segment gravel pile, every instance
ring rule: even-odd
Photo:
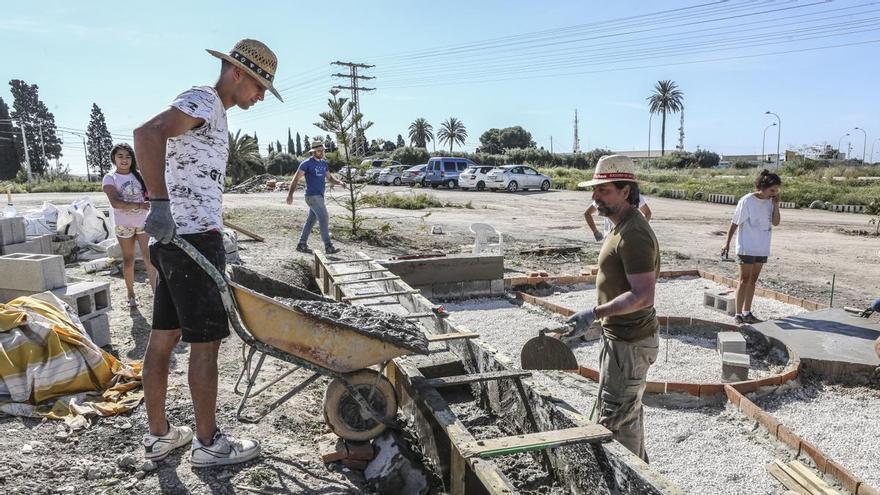
[[[873,487],[880,487],[880,437],[877,433],[880,422],[880,391],[865,387],[856,387],[807,382],[802,387],[778,389],[779,393],[754,399],[758,405],[800,436],[815,445],[827,455]]]
[[[733,324],[733,319],[725,313],[703,306],[703,293],[706,289],[721,290],[728,287],[699,277],[660,278],[657,285],[655,296],[655,306],[658,316],[668,316],[691,317],[724,323]],[[561,291],[546,298],[549,301],[575,310],[595,306],[598,301],[594,284],[582,284],[565,291]],[[753,303],[753,313],[761,319],[776,319],[803,313],[805,309],[793,305],[755,296]]]

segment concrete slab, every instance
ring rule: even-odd
[[[869,376],[876,367],[880,366],[880,360],[874,350],[874,342],[880,335],[880,326],[876,318],[866,319],[851,315],[841,309],[831,308],[751,325],[752,327],[771,338],[775,338],[783,342],[799,356],[804,366],[829,376],[846,380],[854,378],[850,374]]]

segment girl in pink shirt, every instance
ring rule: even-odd
[[[132,146],[121,142],[113,147],[110,154],[111,160],[115,166],[115,170],[105,175],[102,185],[111,205],[116,226],[115,233],[123,253],[123,273],[128,293],[128,303],[131,308],[137,306],[134,290],[134,268],[135,242],[139,243],[142,256],[151,286],[155,291],[156,271],[150,261],[148,244],[149,236],[143,229],[150,204],[147,198],[147,190],[136,165],[135,156]]]

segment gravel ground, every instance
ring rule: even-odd
[[[825,384],[809,381],[800,387],[779,389],[779,393],[755,399],[757,404],[804,439],[814,444],[833,460],[840,463],[858,477],[873,487],[880,487],[880,437],[876,433],[880,416],[880,391],[870,388]]]
[[[727,287],[700,277],[681,277],[659,280],[655,296],[655,307],[659,316],[667,316],[692,317],[729,324],[733,324],[733,319],[725,313],[703,306],[703,292],[707,289],[721,290]],[[546,298],[548,301],[573,309],[580,309],[594,306],[597,300],[595,286],[591,284],[581,284],[567,291],[562,290]],[[804,309],[797,306],[755,296],[753,303],[753,313],[761,319],[775,319],[803,313]]]

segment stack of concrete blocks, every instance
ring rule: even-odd
[[[0,271],[3,275],[0,279],[0,302],[8,302],[18,297],[49,291],[66,303],[74,310],[91,338],[100,347],[110,344],[109,318],[106,313],[110,310],[110,291],[108,282],[77,281],[68,285],[66,281],[63,257],[59,255],[17,253],[0,256]]]
[[[737,198],[733,195],[724,194],[710,193],[708,196],[708,201],[713,203],[728,204],[732,205],[737,203]]]
[[[856,213],[865,213],[865,205],[842,205],[834,204],[830,206],[831,211],[837,212]]]
[[[8,218],[0,218],[0,255],[5,255],[19,253],[48,254],[52,254],[52,235],[26,236],[26,223],[24,217],[10,217]]]
[[[704,292],[704,305],[727,313],[732,316],[736,314],[736,310],[735,291],[732,289],[725,289],[720,291],[711,289]]]
[[[736,382],[748,380],[748,376],[750,367],[750,357],[747,352],[745,338],[738,332],[719,332],[717,335],[717,350],[721,357],[722,363],[722,382]]]
[[[425,298],[437,300],[448,300],[481,297],[502,296],[504,292],[504,259],[502,255],[475,254],[456,254],[437,257],[406,260],[384,260],[379,263],[412,287],[419,290]]]

